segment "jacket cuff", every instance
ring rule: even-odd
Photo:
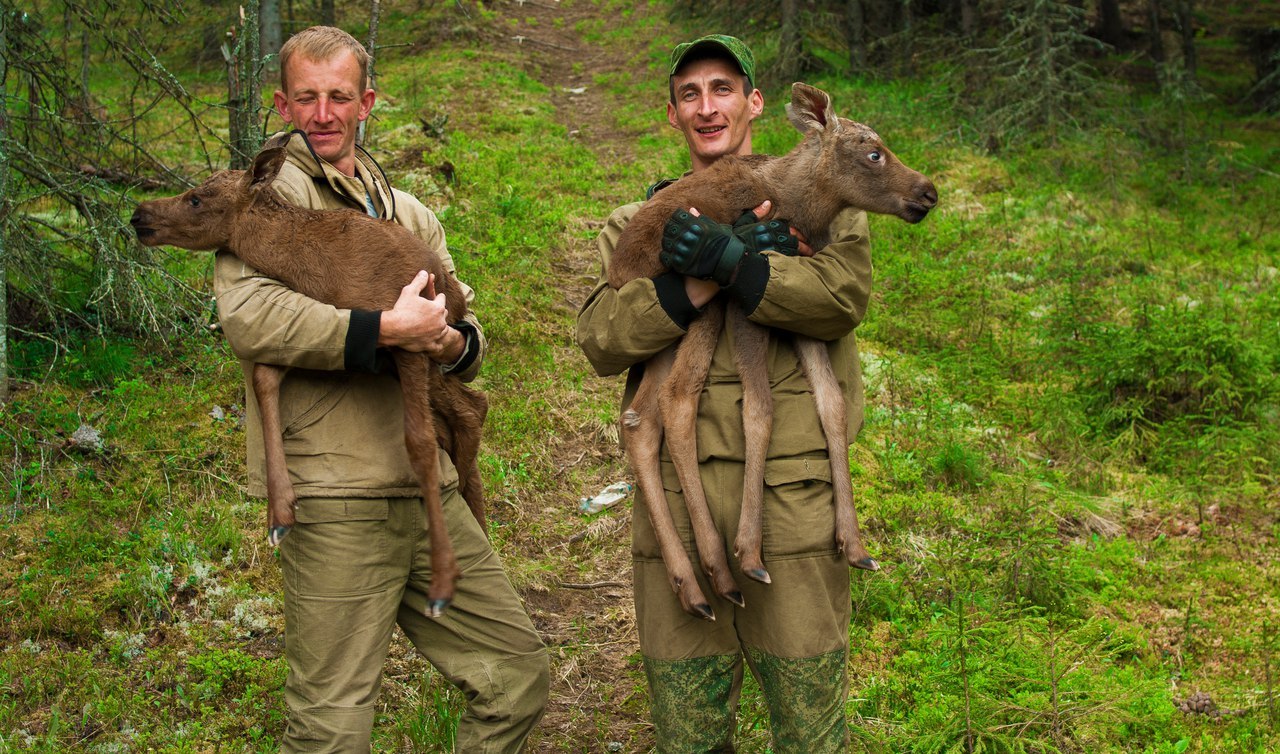
[[[348,370],[373,373],[379,371],[376,357],[377,343],[380,327],[381,312],[352,309],[345,342],[344,368]]]
[[[456,361],[447,365],[442,365],[441,369],[443,373],[464,372],[471,366],[479,355],[480,349],[480,343],[475,326],[464,320],[462,320],[449,326],[458,331],[464,336],[464,348],[462,353]]]
[[[734,281],[725,289],[741,306],[744,314],[749,315],[755,310],[763,298],[770,274],[770,265],[766,256],[759,253],[749,253],[744,256]]]
[[[685,331],[699,312],[698,308],[693,305],[686,292],[683,275],[673,272],[668,272],[652,278],[659,303],[672,321]]]

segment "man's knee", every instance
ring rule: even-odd
[[[549,696],[550,682],[550,666],[547,651],[542,647],[534,652],[511,659],[499,666],[503,686],[507,689],[508,705],[512,711],[512,717],[516,719],[536,721],[542,714]]]
[[[519,750],[543,714],[549,694],[550,672],[548,655],[543,647],[533,652],[514,656],[491,666],[488,671],[488,684],[467,686],[462,689],[468,700],[468,705],[459,726],[456,750],[481,753],[515,752]]]
[[[787,658],[774,656],[758,650],[748,649],[747,654],[759,679],[770,714],[774,751],[780,754],[844,754],[848,745],[848,730],[844,706],[848,689],[847,652],[842,649],[807,658]]]

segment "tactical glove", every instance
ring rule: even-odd
[[[733,227],[721,224],[702,216],[695,216],[685,210],[677,210],[665,224],[660,255],[660,261],[670,270],[696,278],[713,281],[723,287],[733,282],[738,268],[747,252],[745,244],[736,236]]]
[[[759,221],[749,209],[733,223],[734,233],[746,246],[748,253],[758,253],[769,249],[788,256],[796,256],[799,252],[799,239],[791,233],[788,222],[781,220]]]

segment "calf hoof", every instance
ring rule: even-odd
[[[878,562],[869,556],[864,557],[849,561],[850,566],[858,569],[870,571],[876,571],[880,570],[880,566]]]
[[[771,577],[765,568],[752,568],[750,569],[745,569],[744,572],[748,577],[756,581],[767,584],[771,584]]]
[[[428,601],[426,615],[431,618],[437,618],[441,617],[449,605],[451,601],[450,599],[432,599]]]
[[[268,540],[270,545],[274,547],[279,546],[281,542],[289,532],[291,530],[291,526],[280,525],[269,527],[269,533]]]
[[[714,613],[710,605],[706,603],[693,604],[688,611],[692,614],[705,620],[714,621],[715,619]]]
[[[745,600],[741,592],[737,590],[733,590],[721,595],[725,599],[731,602],[741,608],[745,608]]]

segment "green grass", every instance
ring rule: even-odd
[[[1280,197],[1274,120],[1242,118],[1208,101],[1179,115],[1140,92],[1112,105],[1113,120],[1044,148],[991,155],[980,150],[941,83],[854,80],[818,77],[840,113],[874,126],[904,161],[934,177],[941,207],[920,226],[872,218],[876,278],[871,309],[859,332],[867,381],[867,423],[852,453],[860,517],[883,572],[852,575],[850,731],[857,750],[1048,752],[1267,752],[1280,748],[1278,661],[1276,469],[1280,444],[1280,237],[1275,224]],[[578,499],[627,474],[609,434],[621,382],[594,378],[572,339],[575,310],[596,272],[593,238],[607,212],[688,164],[662,113],[665,92],[634,85],[659,78],[673,32],[655,9],[609,2],[575,30],[633,67],[631,75],[603,69],[586,80],[607,105],[589,122],[555,108],[560,82],[535,78],[518,49],[488,47],[481,32],[514,33],[516,14],[496,6],[464,19],[450,5],[384,17],[383,40],[434,31],[426,49],[386,54],[371,146],[391,174],[441,215],[461,277],[473,286],[492,349],[479,383],[492,400],[482,460],[494,541],[551,647],[557,686],[534,751],[643,750],[651,743],[628,589],[572,591],[559,585],[626,579],[628,538],[621,507],[585,520],[573,513]],[[244,497],[241,372],[221,339],[202,335],[162,346],[142,340],[87,338],[58,353],[39,338],[18,338],[12,352],[21,387],[0,410],[0,483],[7,492],[0,535],[0,607],[7,616],[0,659],[0,751],[274,751],[284,723],[279,573],[261,536],[263,503]],[[448,751],[462,699],[418,657],[397,644],[384,685],[374,743],[381,751]],[[196,172],[218,163],[163,105],[145,124],[164,156]],[[756,132],[757,151],[781,153],[798,141],[775,90]],[[764,704],[749,682],[739,723],[742,751],[767,750]],[[217,100],[217,72],[172,62],[184,85]],[[1195,690],[1238,713],[1215,720],[1175,708]],[[84,423],[102,432],[102,451],[79,451],[68,439]],[[193,280],[208,273],[203,258],[187,261]],[[1214,137],[1178,144],[1185,130]],[[122,82],[103,70],[104,93]]]

